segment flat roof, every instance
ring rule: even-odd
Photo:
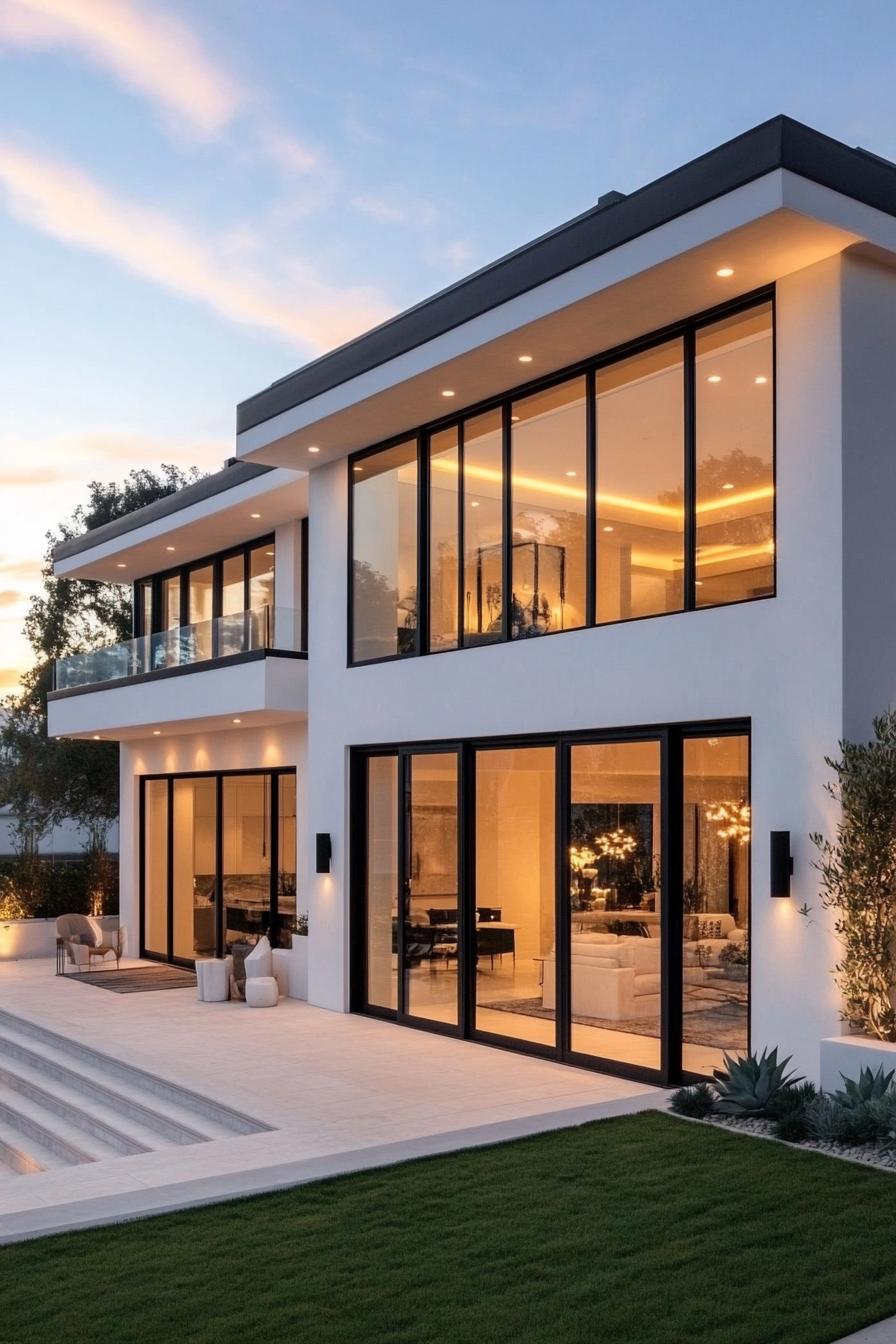
[[[269,465],[232,461],[221,470],[203,478],[129,513],[61,543],[53,551],[54,562],[66,559],[94,548],[146,525],[276,469]]]
[[[781,114],[632,193],[596,206],[280,380],[237,405],[237,434],[249,430],[389,361],[511,299],[758,178],[782,168],[887,213],[896,216],[896,165],[861,148],[853,148]]]

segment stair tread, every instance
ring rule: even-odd
[[[123,1114],[101,1100],[76,1090],[63,1082],[18,1059],[0,1054],[0,1095],[26,1095],[33,1090],[39,1094],[30,1099],[40,1105],[46,1105],[49,1113],[53,1113],[53,1103],[61,1104],[75,1117],[81,1118],[84,1124],[80,1125],[74,1117],[71,1123],[82,1130],[86,1124],[111,1131],[112,1147],[116,1136],[129,1147],[116,1151],[131,1152],[173,1146],[173,1142],[145,1124]]]
[[[16,1134],[15,1145],[26,1152],[33,1152],[36,1148],[52,1154],[56,1160],[54,1165],[72,1166],[114,1155],[107,1149],[100,1154],[96,1150],[96,1141],[67,1125],[64,1120],[37,1107],[26,1098],[7,1093],[0,1093],[0,1123]],[[31,1132],[35,1126],[39,1132]]]

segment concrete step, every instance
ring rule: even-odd
[[[10,1093],[28,1100],[48,1114],[66,1122],[69,1127],[80,1131],[101,1143],[104,1149],[119,1154],[130,1155],[154,1150],[154,1145],[133,1134],[130,1128],[125,1129],[118,1123],[111,1123],[109,1117],[101,1113],[101,1108],[91,1104],[76,1092],[57,1083],[49,1090],[34,1076],[37,1071],[22,1064],[13,1069],[0,1061],[0,1100]]]
[[[54,1156],[48,1152],[44,1156],[44,1161],[39,1160],[37,1153],[39,1146],[32,1141],[25,1147],[20,1133],[11,1126],[0,1120],[0,1182],[5,1183],[16,1176],[38,1173],[56,1164]]]
[[[34,1047],[37,1043],[30,1040],[27,1045],[11,1036],[0,1034],[0,1069],[11,1069],[76,1107],[92,1112],[116,1127],[122,1128],[148,1151],[168,1146],[201,1143],[215,1136],[201,1130],[193,1123],[187,1123],[168,1106],[150,1106],[120,1087],[110,1087],[82,1068],[73,1069],[61,1062],[57,1052]]]
[[[56,1080],[75,1088],[75,1079],[106,1089],[103,1104],[115,1105],[109,1094],[114,1093],[166,1120],[191,1133],[181,1141],[194,1142],[204,1139],[269,1131],[271,1127],[227,1106],[112,1057],[4,1010],[0,1010],[0,1049],[8,1057],[11,1053],[34,1068],[55,1076]],[[31,1058],[24,1060],[21,1050],[29,1050]],[[67,1069],[66,1077],[59,1077],[58,1068]]]
[[[15,1105],[4,1098],[0,1098],[0,1119],[7,1131],[11,1130],[18,1138],[18,1147],[27,1155],[31,1155],[43,1166],[73,1166],[98,1161],[98,1155],[68,1137],[66,1122],[51,1127],[44,1122],[45,1117],[33,1103],[23,1098],[17,1098]]]

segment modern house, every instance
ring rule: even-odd
[[[654,1081],[706,1074],[726,1049],[779,1044],[809,1076],[818,1075],[818,1040],[840,1031],[833,937],[818,903],[810,833],[837,824],[825,760],[843,736],[864,737],[896,688],[896,600],[892,508],[896,493],[896,165],[779,117],[627,196],[610,191],[589,211],[253,396],[238,407],[236,456],[221,473],[59,548],[57,573],[134,584],[134,642],[62,662],[50,706],[50,732],[121,741],[121,916],[145,956],[187,963],[262,932],[286,938],[298,912],[309,912],[309,1001]]]

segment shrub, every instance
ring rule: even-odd
[[[793,1110],[785,1112],[773,1122],[772,1131],[775,1137],[783,1141],[794,1143],[804,1142],[809,1136],[809,1131],[805,1106],[801,1106]]]
[[[834,1098],[846,1108],[855,1108],[865,1103],[879,1100],[885,1096],[890,1089],[896,1070],[892,1070],[884,1074],[882,1065],[874,1072],[868,1067],[862,1068],[858,1081],[847,1078],[841,1073],[845,1088],[834,1093]]]
[[[890,1125],[889,1113],[882,1114],[879,1101],[863,1101],[855,1105],[844,1105],[835,1096],[821,1096],[809,1105],[806,1111],[806,1122],[810,1135],[820,1141],[842,1144],[847,1146],[874,1143],[887,1138]]]
[[[726,1053],[724,1057],[725,1070],[714,1070],[714,1085],[719,1097],[715,1107],[719,1113],[738,1117],[764,1116],[769,1106],[781,1091],[803,1080],[785,1072],[790,1056],[778,1063],[776,1048],[771,1051],[764,1050],[759,1058],[754,1054],[743,1055],[734,1059]]]
[[[712,1113],[715,1108],[716,1098],[712,1089],[707,1082],[701,1082],[695,1085],[678,1089],[672,1096],[670,1100],[670,1107],[675,1113],[692,1118],[701,1119],[705,1118]]]
[[[805,1081],[781,1089],[771,1100],[767,1108],[767,1114],[770,1119],[777,1120],[799,1112],[804,1112],[807,1107],[818,1095],[815,1085],[810,1081]]]

